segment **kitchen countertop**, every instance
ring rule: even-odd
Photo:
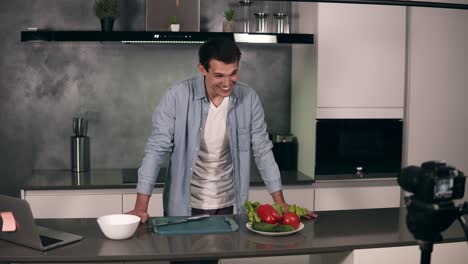
[[[69,170],[34,170],[29,178],[21,185],[21,189],[26,190],[63,190],[86,189],[103,189],[136,188],[138,173],[136,168],[125,168],[121,169],[94,169],[87,173],[74,173]],[[281,171],[281,175],[283,186],[298,186],[311,185],[315,180],[299,171]],[[265,186],[258,171],[252,168],[250,186]],[[163,188],[167,170],[164,168],[160,170],[155,186],[157,188]]]
[[[245,229],[246,215],[238,215],[234,217],[240,228],[237,232],[218,234],[194,235],[159,235],[152,233],[150,228],[146,225],[140,225],[135,235],[131,239],[118,241],[106,239],[100,230],[95,219],[49,219],[37,220],[38,224],[78,234],[84,236],[83,240],[75,243],[51,250],[45,253],[0,240],[0,262],[91,262],[114,261],[149,261],[190,260],[204,258],[236,258],[270,256],[315,254],[350,251],[356,249],[377,248],[416,245],[416,241],[407,230],[405,222],[406,209],[392,208],[390,209],[374,209],[320,212],[318,220],[302,220],[306,228],[295,234],[282,237],[272,237],[259,235]],[[445,242],[459,242],[465,240],[463,231],[459,223],[454,223],[442,234]]]

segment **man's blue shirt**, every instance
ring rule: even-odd
[[[150,195],[152,194],[157,175],[165,162],[168,152],[170,155],[170,174],[165,183],[164,196],[164,210],[170,216],[184,216],[191,215],[191,185],[192,169],[198,157],[198,151],[210,105],[210,101],[205,92],[204,77],[200,76],[176,83],[167,91],[156,108],[152,117],[153,126],[152,131],[145,148],[145,155],[138,173],[137,192]],[[264,118],[264,112],[256,92],[248,86],[239,82],[234,85],[230,98],[227,120],[227,128],[233,165],[233,179],[235,190],[235,205],[238,213],[242,212],[243,204],[248,198],[248,192],[250,180],[250,170],[251,150],[254,155],[255,161],[265,184],[270,193],[278,191],[282,188],[279,169],[275,161],[271,150],[273,145],[269,139]]]

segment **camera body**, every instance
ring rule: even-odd
[[[422,163],[421,167],[415,166],[410,166],[402,169],[398,176],[398,182],[401,187],[407,191],[412,192],[417,200],[427,203],[438,203],[440,202],[463,198],[465,189],[465,184],[466,178],[461,170],[457,170],[455,167],[447,165],[444,161],[430,161]]]
[[[444,161],[429,161],[421,164],[421,167],[415,166],[410,166],[402,169],[398,176],[398,184],[405,190],[414,194],[404,197],[407,212],[406,217],[406,222],[408,229],[419,243],[421,251],[421,263],[426,264],[430,264],[430,257],[433,247],[433,243],[442,241],[442,237],[441,233],[449,228],[457,218],[460,222],[468,240],[468,228],[462,214],[468,214],[468,201],[460,206],[455,206],[453,199],[461,199],[464,195],[466,178],[462,171],[458,170],[452,166],[448,166]]]

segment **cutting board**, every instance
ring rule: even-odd
[[[165,235],[174,235],[197,234],[204,234],[223,233],[236,231],[239,228],[232,216],[210,216],[210,217],[199,220],[192,221],[170,225],[156,227],[156,225],[165,223],[185,218],[183,217],[159,217],[151,219],[151,223],[153,226],[153,231],[158,234]]]

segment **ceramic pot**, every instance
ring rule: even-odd
[[[223,32],[235,32],[235,25],[234,21],[223,21]]]
[[[106,17],[101,19],[100,18],[101,24],[101,31],[106,32],[112,32],[113,30],[114,18],[112,17]]]
[[[180,24],[171,24],[170,27],[170,31],[174,32],[178,32],[180,28]]]

